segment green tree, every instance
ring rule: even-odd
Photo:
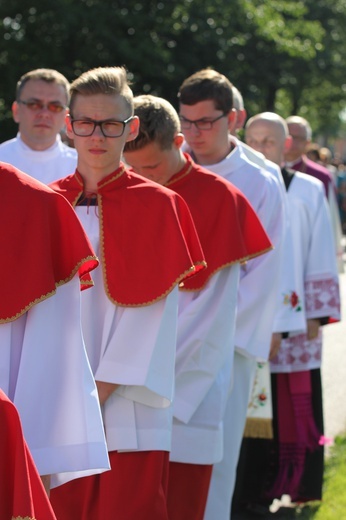
[[[294,112],[300,112],[313,120],[315,128],[326,128],[325,122],[329,116],[328,131],[337,132],[337,117],[331,114],[331,106],[335,114],[344,104],[343,82],[345,77],[345,45],[343,37],[345,22],[345,0],[221,0],[185,0],[174,2],[170,0],[55,0],[54,4],[47,0],[14,0],[7,2],[0,0],[0,72],[1,76],[0,105],[0,142],[16,133],[10,109],[13,100],[16,81],[24,72],[37,67],[56,68],[72,80],[83,71],[93,67],[107,65],[125,65],[131,76],[135,93],[149,92],[164,96],[176,105],[176,92],[184,78],[199,69],[210,66],[225,74],[242,91],[249,114],[264,110],[277,110],[284,115]]]

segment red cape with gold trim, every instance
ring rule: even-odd
[[[55,516],[37,470],[23,436],[22,429],[18,413],[14,405],[0,389],[0,504],[0,519],[5,520],[56,520]]]
[[[92,284],[89,272],[97,266],[98,262],[83,229],[70,204],[61,196],[48,187],[8,164],[0,163],[0,185],[2,196],[0,211],[2,253],[0,263],[0,269],[2,274],[0,308],[0,323],[13,321],[37,303],[55,293],[58,286],[69,282],[78,271],[83,287]]]
[[[185,154],[187,161],[183,169],[169,180],[167,186],[181,195],[187,203],[195,223],[208,266],[200,275],[184,282],[184,289],[191,290],[200,290],[215,272],[229,265],[239,262],[243,262],[266,252],[272,249],[272,245],[254,210],[249,202],[239,189],[221,177],[194,163],[189,155]]]
[[[204,257],[192,218],[187,206],[181,197],[172,191],[127,170],[122,164],[116,171],[109,175],[98,184],[98,208],[100,223],[100,255],[102,259],[104,283],[107,295],[114,304],[125,306],[137,306],[149,304],[164,297],[179,283],[205,268]],[[83,179],[78,172],[51,184],[51,187],[66,197],[72,205],[76,205],[83,192]]]

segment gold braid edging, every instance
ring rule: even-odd
[[[97,257],[91,255],[81,260],[73,269],[68,277],[55,283],[55,289],[37,298],[31,302],[18,312],[16,315],[5,318],[0,318],[0,324],[6,323],[14,321],[27,312],[30,308],[39,303],[47,299],[55,294],[58,287],[67,283],[72,280],[72,279],[78,271],[81,266],[85,263],[91,260],[97,260]],[[86,284],[82,281],[82,285]]]
[[[198,291],[202,290],[213,275],[225,268],[237,264],[244,265],[249,260],[251,260],[274,249],[275,248],[271,247],[270,248],[248,256],[231,261],[220,266],[212,271],[210,271],[202,286],[198,287],[190,288],[185,287],[184,282],[179,284],[179,289],[186,292],[191,292]]]
[[[150,301],[142,302],[137,304],[125,303],[116,300],[111,296],[108,284],[107,273],[107,268],[105,255],[105,251],[104,228],[103,209],[102,198],[98,195],[99,218],[100,234],[100,244],[102,263],[103,277],[105,292],[109,300],[114,304],[123,307],[140,307],[150,305],[162,299],[168,295],[173,289],[177,285],[192,272],[196,269],[196,265],[205,265],[205,262],[201,262],[200,264],[193,265],[187,270],[178,277],[164,293],[158,296],[154,299]],[[121,174],[124,172],[120,172],[119,176]]]
[[[190,174],[193,166],[194,165],[190,164],[186,172],[183,173],[178,177],[172,180],[168,181],[165,185],[167,187],[171,186],[173,183],[173,185],[178,182],[189,174]]]
[[[35,518],[26,516],[26,517],[19,516],[13,517],[13,515],[11,520],[36,520]]]
[[[176,279],[166,291],[152,300],[135,304],[127,303],[123,303],[115,300],[110,294],[106,280],[104,283],[107,296],[112,303],[119,306],[124,307],[142,307],[150,305],[164,298],[173,290],[175,286],[180,285],[181,281],[185,279],[191,272],[195,271],[196,267],[197,266],[193,265]],[[205,262],[200,262],[195,265],[205,265]]]

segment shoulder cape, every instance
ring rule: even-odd
[[[194,163],[186,153],[187,162],[182,170],[171,178],[167,186],[181,195],[186,202],[192,214],[205,256],[208,268],[196,277],[184,282],[184,290],[201,290],[210,277],[218,270],[238,262],[245,262],[272,249],[272,245],[253,208],[242,192],[229,182],[215,174]]]
[[[82,288],[92,284],[89,272],[99,264],[72,206],[62,197],[46,186],[8,164],[0,163],[0,184],[3,197],[0,210],[2,254],[0,262],[2,277],[2,286],[0,304],[0,324],[15,320],[37,303],[54,294],[58,286],[71,280],[76,273],[80,275]]]
[[[206,267],[204,257],[191,215],[185,202],[176,193],[127,170],[122,165],[99,183],[97,193],[100,224],[100,255],[102,260],[104,284],[107,295],[114,304],[125,306],[137,306],[150,304],[166,296],[173,288]],[[52,184],[53,189],[64,195],[75,206],[83,192],[83,179],[78,172]]]

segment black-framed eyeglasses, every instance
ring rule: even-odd
[[[123,135],[127,123],[128,123],[134,118],[132,116],[123,121],[109,120],[94,121],[96,120],[87,120],[71,119],[71,123],[73,131],[75,135],[83,137],[87,137],[91,136],[94,132],[97,126],[99,126],[104,137],[108,137],[113,138],[119,137]]]
[[[192,125],[195,125],[196,128],[200,130],[211,130],[215,122],[216,122],[222,118],[228,116],[226,115],[228,114],[224,113],[212,120],[203,119],[195,120],[189,120],[182,116],[180,116],[181,127],[183,130],[187,130],[191,129]]]
[[[65,106],[58,102],[54,102],[43,103],[42,101],[38,100],[30,100],[26,101],[22,100],[19,100],[16,102],[25,105],[28,109],[32,111],[37,112],[41,110],[46,109],[53,113],[60,113],[68,107]]]

